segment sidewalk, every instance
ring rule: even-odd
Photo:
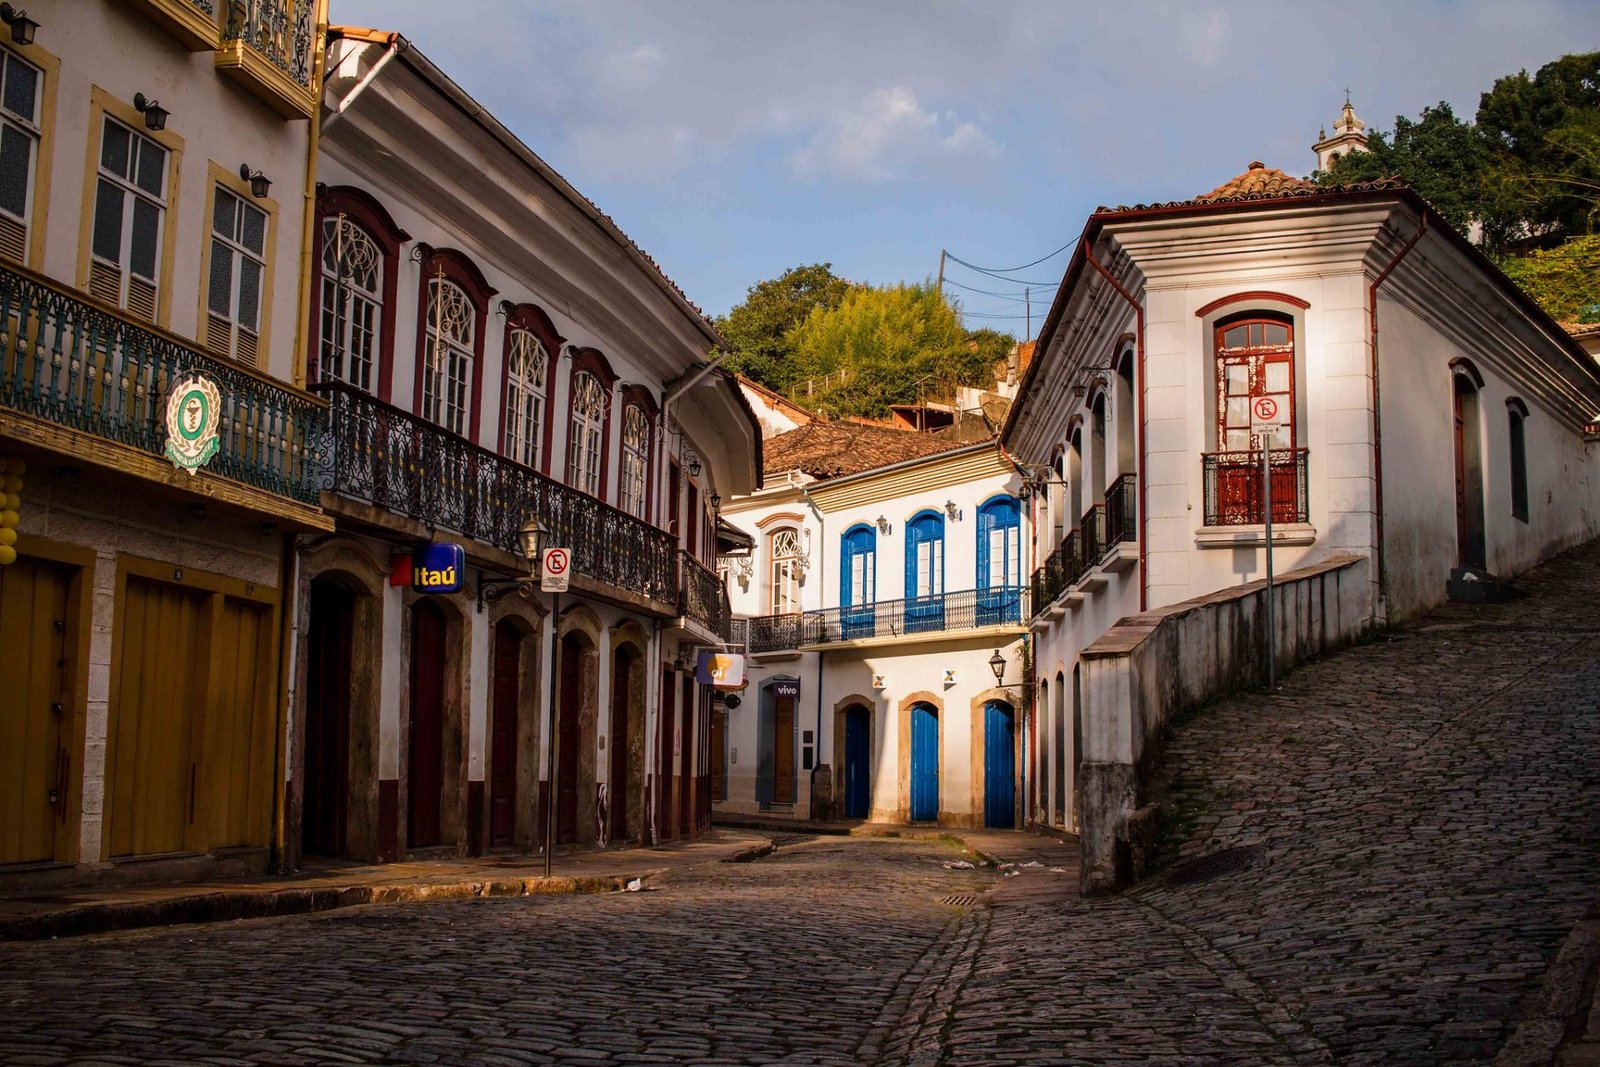
[[[544,859],[537,855],[498,856],[375,865],[331,862],[314,864],[292,875],[195,884],[106,886],[50,891],[22,891],[0,894],[0,942],[45,939],[144,927],[298,914],[369,904],[498,896],[621,892],[632,879],[647,879],[668,869],[708,862],[740,862],[772,851],[768,837],[745,831],[714,829],[697,840],[654,847],[594,852],[556,853],[550,878],[544,878]]]

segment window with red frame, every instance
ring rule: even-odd
[[[469,401],[474,353],[475,311],[465,292],[449,280],[435,279],[429,282],[423,374],[422,416],[457,434],[466,434],[469,423]]]
[[[628,405],[624,412],[620,476],[621,480],[621,508],[630,514],[643,519],[646,505],[646,491],[649,454],[650,421],[639,405]]]

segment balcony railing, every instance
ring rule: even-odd
[[[1080,577],[1084,569],[1079,532],[1074,530],[1067,533],[1034,574],[1032,580],[1032,604],[1035,610],[1042,610],[1059,596]]]
[[[221,399],[218,451],[203,470],[307,504],[315,502],[327,409],[314,398],[191,347],[176,338],[122,318],[119,314],[11,267],[0,267],[0,405],[76,430],[127,445],[157,457],[165,456],[167,395],[178,380],[191,373],[202,374],[217,384]]]
[[[1265,520],[1262,452],[1210,452],[1203,457],[1205,503],[1204,526],[1261,525]],[[1307,469],[1307,449],[1272,449],[1271,456],[1272,514],[1274,523],[1305,523],[1309,521]]]
[[[332,401],[323,488],[514,553],[518,551],[517,533],[531,515],[552,532],[554,543],[571,549],[573,570],[579,575],[668,604],[677,604],[675,540],[667,533],[593,497],[545,477],[537,471],[475,445],[437,425],[382,402],[341,382],[312,387]]]
[[[782,614],[753,617],[747,620],[748,648],[752,654],[758,653],[791,650],[799,647],[802,628],[803,615],[799,613]]]
[[[685,551],[679,551],[679,613],[703,626],[724,640],[729,637],[731,612],[726,589],[717,573]]]
[[[1105,550],[1124,542],[1133,542],[1137,540],[1136,507],[1136,476],[1130,473],[1119,475],[1105,494],[1104,514]]]
[[[1082,516],[1078,530],[1080,539],[1081,555],[1085,568],[1092,566],[1099,561],[1106,547],[1105,523],[1106,513],[1104,506],[1096,503]]]
[[[730,618],[729,631],[726,643],[730,650],[741,652],[749,651],[750,637],[749,638],[751,620],[747,618]]]
[[[223,35],[224,41],[241,41],[255,50],[301,87],[311,89],[313,16],[313,0],[229,0],[227,20]]]

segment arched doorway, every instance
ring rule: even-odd
[[[408,803],[407,840],[410,849],[436,846],[442,843],[441,811],[443,802],[445,693],[447,624],[443,609],[426,597],[413,604],[411,626],[411,700],[408,743]]]
[[[351,686],[353,662],[355,595],[335,579],[323,575],[310,583],[308,611],[306,701],[302,819],[302,850],[307,855],[338,856],[346,853],[348,832],[351,722]]]
[[[937,710],[927,703],[917,703],[911,709],[910,799],[910,820],[915,821],[932,821],[938,819],[939,807],[939,723]]]
[[[984,826],[992,828],[1011,828],[1015,826],[1015,747],[1016,737],[1014,708],[1002,701],[988,701],[984,707]]]
[[[626,840],[641,837],[644,725],[643,706],[644,694],[643,657],[632,644],[617,646],[613,656],[609,735],[609,796],[610,810],[609,835],[612,840]]]
[[[1072,769],[1072,803],[1069,825],[1073,830],[1078,828],[1081,816],[1082,796],[1082,689],[1081,664],[1074,664],[1072,683],[1072,748],[1069,765]]]
[[[1486,567],[1486,544],[1484,510],[1484,483],[1482,457],[1479,395],[1476,382],[1466,372],[1457,372],[1453,377],[1454,461],[1458,562],[1461,567]]]
[[[579,775],[581,752],[581,716],[583,700],[583,660],[590,647],[589,640],[581,633],[573,630],[562,637],[560,653],[557,737],[556,842],[560,844],[578,841],[580,788]]]
[[[870,711],[859,705],[853,705],[844,711],[843,792],[843,813],[845,818],[864,819],[868,817],[870,806]]]
[[[508,848],[515,845],[521,734],[519,708],[522,703],[522,667],[528,631],[512,617],[505,617],[494,628],[493,652],[489,792],[489,844],[491,848]]]

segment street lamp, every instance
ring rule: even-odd
[[[530,517],[518,531],[518,542],[524,558],[529,563],[530,575],[536,575],[540,554],[541,542],[546,532],[535,518]]]
[[[997,648],[987,662],[994,674],[997,686],[1002,686],[1003,678],[1006,666],[1006,659]]]
[[[541,551],[550,534],[538,521],[536,517],[530,516],[517,533],[517,546],[528,566],[527,576],[506,578],[480,578],[477,600],[477,610],[481,614],[486,604],[496,602],[513,588],[524,598],[529,598],[539,588]]]
[[[33,42],[35,33],[40,24],[37,20],[30,18],[25,11],[16,10],[10,3],[0,3],[0,22],[9,25],[12,42],[21,45],[28,45]]]

